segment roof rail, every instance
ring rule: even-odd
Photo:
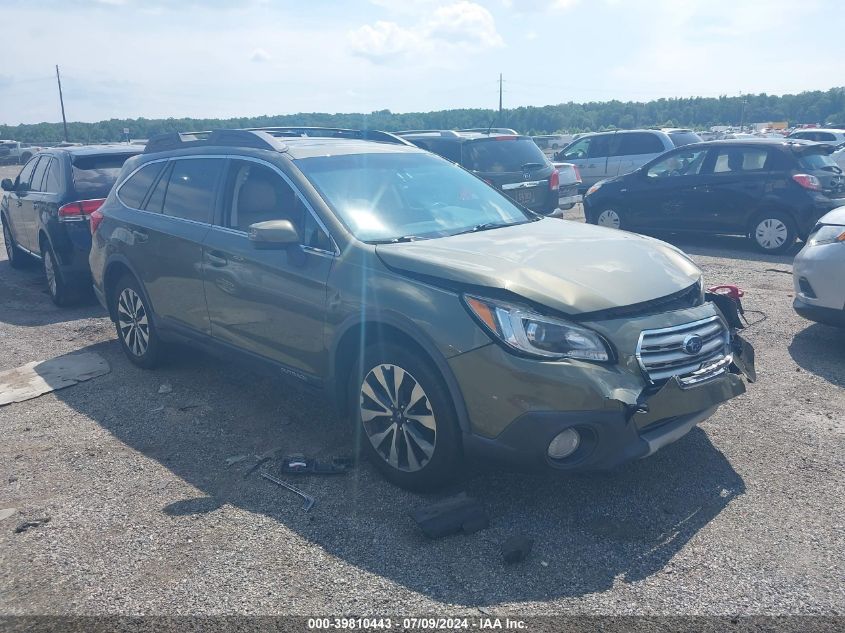
[[[395,134],[377,130],[303,126],[273,126],[271,127],[248,128],[249,131],[258,132],[263,132],[275,137],[299,137],[332,138],[354,139],[405,145],[413,145]]]
[[[457,130],[460,132],[473,132],[487,134],[496,134],[519,135],[519,133],[513,129],[509,128],[497,127],[492,127],[488,128],[469,128]]]
[[[401,131],[394,133],[398,136],[413,135],[429,135],[433,136],[436,135],[444,137],[459,137],[460,135],[455,130],[439,130],[430,129],[426,130],[409,130]]]
[[[244,147],[282,152],[287,151],[287,146],[268,133],[257,130],[229,129],[219,129],[210,131],[178,133],[167,133],[151,137],[145,146],[144,153],[149,154],[163,151],[188,148],[196,146],[225,146]]]

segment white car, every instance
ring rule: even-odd
[[[804,247],[795,258],[793,266],[793,279],[795,290],[794,309],[800,316],[813,321],[841,327],[845,327],[845,249],[845,207],[839,207],[821,217],[808,238]]]
[[[845,130],[841,129],[825,128],[805,128],[794,131],[788,135],[788,139],[800,139],[828,143],[837,146],[842,145],[845,141]]]
[[[582,185],[580,174],[578,169],[574,164],[562,162],[553,162],[554,167],[558,170],[559,176],[559,192],[558,207],[561,211],[570,209],[577,203],[582,202],[582,195],[578,192]]]
[[[843,147],[838,150],[832,153],[831,157],[836,163],[839,168],[845,171],[845,147]]]

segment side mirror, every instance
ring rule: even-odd
[[[255,223],[249,226],[249,239],[253,246],[258,249],[283,249],[300,243],[300,238],[293,224],[288,220],[273,220]]]
[[[8,178],[4,178],[0,183],[0,187],[2,187],[2,190],[9,191],[14,191],[14,182]]]

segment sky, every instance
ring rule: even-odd
[[[663,97],[713,96],[752,93],[783,94],[845,85],[840,42],[845,26],[841,0],[446,0],[0,0],[3,40],[0,56],[0,123],[13,124],[61,120],[54,66],[60,64],[68,121],[94,121],[113,118],[230,117],[303,112],[367,112],[384,109],[399,112],[498,106],[498,73],[504,74],[504,107],[618,99],[640,101]]]

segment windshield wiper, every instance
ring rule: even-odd
[[[510,223],[505,223],[487,222],[485,223],[478,224],[470,228],[451,234],[451,236],[478,232],[503,227],[512,226],[520,222]]]
[[[538,169],[546,166],[542,163],[536,162],[527,162],[521,165],[520,169],[524,171],[534,169]]]
[[[414,235],[405,235],[402,236],[377,240],[369,240],[368,243],[375,244],[384,244],[401,243],[417,241],[427,239],[422,237]]]

